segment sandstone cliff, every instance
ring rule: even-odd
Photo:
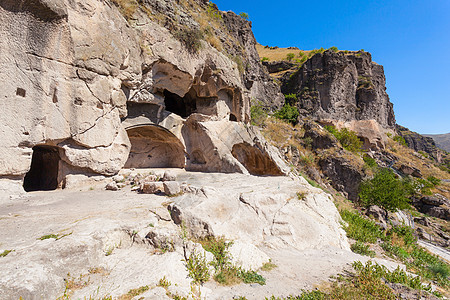
[[[66,174],[115,174],[125,165],[132,167],[178,167],[201,171],[248,172],[248,159],[255,161],[277,161],[277,157],[257,134],[243,125],[249,121],[250,98],[281,103],[282,98],[278,88],[260,65],[250,23],[230,12],[224,14],[206,1],[79,1],[32,0],[17,1],[8,0],[0,2],[1,66],[0,80],[5,84],[0,93],[4,112],[0,118],[1,145],[0,176],[22,182],[24,175],[30,190],[38,187],[50,189],[63,185]],[[282,174],[282,168],[274,162],[268,174]],[[44,172],[48,178],[39,179],[38,172]],[[262,166],[252,166],[254,171]],[[229,122],[237,123],[230,127]]]

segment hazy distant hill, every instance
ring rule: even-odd
[[[429,137],[433,138],[433,139],[438,147],[447,151],[450,152],[450,133],[446,133],[448,134],[423,134],[423,136]]]

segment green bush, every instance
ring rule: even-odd
[[[375,252],[369,249],[369,245],[365,245],[365,244],[359,241],[357,241],[357,242],[351,245],[351,250],[355,253],[372,257],[375,257]]]
[[[405,139],[401,136],[397,135],[398,136],[394,136],[393,140],[397,142],[406,147],[407,147],[407,144]]]
[[[194,29],[181,29],[174,34],[175,38],[177,38],[186,48],[189,52],[193,53],[197,53],[201,47],[201,41],[203,38],[203,34],[200,30]]]
[[[194,283],[203,283],[209,280],[210,275],[208,265],[204,256],[200,254],[196,254],[193,250],[189,257],[185,262],[189,273],[189,276],[193,279]]]
[[[348,224],[343,228],[346,232],[348,237],[360,242],[367,243],[376,243],[378,238],[383,239],[387,238],[384,235],[383,230],[372,221],[367,219],[356,213],[353,213],[347,210],[343,210],[340,212],[342,219]]]
[[[355,132],[352,131],[345,128],[339,131],[333,126],[326,125],[325,129],[334,135],[339,141],[344,149],[345,149],[352,152],[361,152],[363,143],[362,142],[358,137]]]
[[[286,58],[288,61],[292,61],[294,59],[295,55],[294,53],[288,53],[286,57]]]
[[[216,5],[211,2],[209,2],[207,10],[208,15],[213,19],[220,20],[222,20],[222,16],[219,10],[217,9]]]
[[[382,168],[376,173],[372,179],[365,180],[361,183],[359,195],[361,203],[365,206],[376,205],[380,206],[390,211],[395,211],[398,209],[404,209],[409,207],[409,199],[406,197],[409,196],[408,190],[403,181],[397,178],[395,174],[390,169]]]
[[[334,52],[338,52],[339,51],[337,47],[335,46],[333,46],[328,49]]]
[[[363,157],[363,159],[366,165],[371,168],[377,167],[377,163],[376,163],[375,159],[374,159],[366,154]]]
[[[440,184],[441,182],[441,180],[433,176],[428,176],[427,179],[433,186],[436,186]]]
[[[295,94],[288,94],[284,95],[285,97],[285,103],[290,105],[293,106],[298,102],[297,95]]]
[[[264,61],[268,61],[271,60],[267,57],[262,57],[261,61],[264,62]]]
[[[263,126],[267,118],[268,114],[265,110],[264,107],[261,102],[257,102],[259,103],[252,105],[250,109],[251,119],[251,124],[255,126]]]
[[[297,124],[299,115],[299,112],[297,108],[288,104],[285,104],[282,108],[274,113],[274,117],[278,118],[279,119],[284,120],[292,124],[293,125]]]
[[[244,19],[248,21],[249,19],[249,15],[247,13],[243,12],[242,12],[238,14],[240,15],[239,16]]]

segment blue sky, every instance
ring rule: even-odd
[[[398,1],[345,1],[333,0],[311,1],[263,0],[257,1],[213,0],[221,10],[248,13],[253,26],[255,36],[259,44],[282,47],[295,46],[305,50],[323,47],[336,46],[340,49],[356,50],[363,49],[370,52],[374,61],[384,66],[387,83],[387,91],[394,105],[397,123],[420,133],[450,133],[450,0]]]

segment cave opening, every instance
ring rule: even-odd
[[[192,90],[183,97],[165,90],[163,94],[164,94],[164,101],[167,111],[174,113],[184,118],[186,118],[193,113],[196,112],[196,99],[194,94]]]
[[[56,190],[58,187],[58,178],[60,155],[57,147],[49,146],[37,146],[33,147],[33,151],[31,165],[30,169],[26,175],[23,184],[24,190],[28,192],[35,191],[43,191]]]
[[[265,153],[263,153],[260,149],[245,142],[243,143],[235,144],[232,149],[232,155],[248,170],[250,174],[259,176],[264,175],[270,175],[274,176],[283,175],[275,163],[270,156]]]
[[[131,143],[131,150],[124,168],[184,168],[186,163],[186,159],[184,147],[180,140],[175,135],[165,128],[155,125],[143,125],[141,126],[137,126],[127,129],[128,136]]]

